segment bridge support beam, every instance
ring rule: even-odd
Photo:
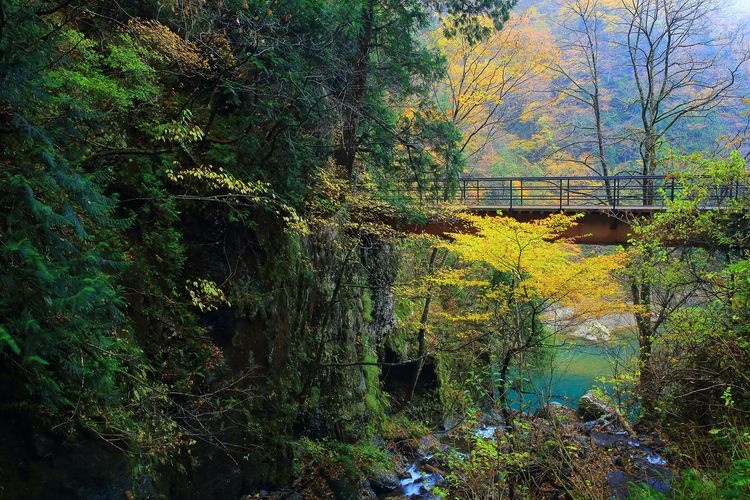
[[[571,215],[579,212],[585,214],[578,220],[576,225],[564,234],[565,237],[574,237],[577,243],[599,245],[626,245],[630,236],[630,226],[626,221],[628,217],[617,218],[612,212],[601,210],[562,211]],[[504,211],[499,215],[497,208],[483,207],[468,207],[468,211],[477,215],[490,216],[502,216],[511,217],[521,222],[528,222],[544,218],[553,213],[560,213],[549,209],[539,209]],[[425,233],[442,236],[448,233],[464,233],[472,230],[457,223],[433,222],[423,226],[409,226],[406,231],[418,233]],[[638,210],[628,216],[646,217],[651,215],[652,211]]]
[[[599,245],[625,245],[629,241],[631,228],[628,223],[610,213],[602,211],[585,211],[583,217],[577,220],[577,224],[565,233],[563,237],[574,237],[577,243]],[[528,222],[547,217],[551,212],[531,211],[515,211],[504,215],[513,218],[521,222]],[[565,212],[571,215],[577,212]],[[484,215],[498,215],[496,214],[482,214]]]

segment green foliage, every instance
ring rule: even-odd
[[[492,30],[477,21],[476,14],[482,14],[491,20],[495,29],[501,29],[504,23],[508,18],[510,10],[517,2],[517,0],[479,0],[469,3],[459,0],[443,0],[435,2],[439,11],[446,10],[450,20],[445,27],[446,35],[450,37],[459,35],[465,37],[471,43],[486,37]]]
[[[0,106],[4,127],[0,144],[0,213],[0,284],[0,347],[4,390],[10,408],[26,409],[45,426],[72,434],[84,428],[131,453],[134,461],[154,473],[153,465],[178,458],[178,451],[191,442],[185,438],[193,424],[176,416],[196,403],[177,395],[204,391],[206,378],[222,364],[187,308],[189,302],[181,274],[185,258],[174,200],[164,188],[166,160],[118,161],[119,155],[136,144],[128,120],[142,121],[155,112],[150,102],[165,92],[151,63],[153,55],[111,26],[99,26],[111,35],[102,39],[60,21],[57,14],[36,14],[48,8],[44,2],[5,2],[3,8],[0,59],[3,77]],[[235,405],[217,386],[202,402],[207,407],[222,398],[225,410]],[[160,333],[165,324],[182,338],[175,348]],[[121,197],[138,199],[117,205]],[[203,424],[206,430],[214,424],[209,417]]]
[[[146,63],[148,56],[144,51],[134,47],[133,40],[127,35],[116,36],[115,43],[108,43],[104,50],[104,54],[98,51],[97,41],[71,28],[63,33],[60,40],[59,50],[64,54],[67,64],[60,64],[43,75],[44,79],[40,82],[50,93],[49,105],[59,109],[79,107],[91,112],[106,114],[112,119],[115,113],[121,113],[140,102],[146,102],[156,97],[159,93],[155,71]]]
[[[660,291],[653,295],[666,301],[653,304],[646,324],[654,329],[647,338],[652,345],[654,361],[648,367],[662,378],[660,386],[640,388],[659,400],[659,413],[670,421],[690,421],[710,426],[746,412],[750,388],[739,374],[739,368],[750,360],[748,345],[748,269],[745,245],[747,231],[746,196],[726,202],[721,210],[700,210],[707,203],[716,203],[714,185],[734,186],[747,182],[748,176],[744,160],[735,152],[727,159],[705,159],[696,155],[681,160],[683,190],[665,213],[655,215],[652,221],[634,226],[636,235],[629,269],[641,283]],[[700,243],[702,248],[673,249],[674,242]],[[687,400],[681,395],[689,391],[693,396]],[[727,359],[726,352],[732,352],[732,360]],[[669,366],[669,372],[658,369]]]
[[[382,432],[385,439],[391,441],[398,441],[410,439],[418,439],[429,434],[429,427],[423,423],[409,416],[400,413],[387,417],[384,423]]]
[[[378,434],[382,431],[387,420],[386,414],[386,410],[389,406],[388,396],[381,390],[380,377],[380,370],[377,364],[377,355],[367,352],[363,358],[363,362],[371,364],[363,366],[363,370],[366,386],[365,401],[365,405],[370,421],[366,435],[370,436]]]
[[[0,149],[1,212],[0,261],[4,270],[1,276],[0,313],[5,364],[13,375],[6,380],[8,393],[20,397],[26,393],[58,415],[77,412],[89,416],[97,415],[105,405],[120,399],[121,391],[119,372],[125,370],[129,360],[140,355],[124,325],[121,292],[115,277],[122,267],[122,255],[99,235],[125,227],[125,223],[116,217],[114,200],[104,194],[107,172],[89,174],[80,168],[80,150],[73,149],[67,156],[61,154],[60,144],[68,134],[80,133],[83,127],[95,123],[95,118],[85,118],[94,111],[92,102],[68,93],[75,84],[91,84],[90,94],[107,91],[110,98],[120,90],[112,81],[104,82],[100,73],[87,82],[70,82],[99,62],[91,60],[91,42],[81,35],[67,31],[52,38],[56,44],[38,46],[29,56],[29,64],[44,64],[75,38],[77,51],[70,64],[61,65],[49,72],[26,72],[18,63],[12,44],[24,43],[44,30],[45,25],[36,20],[3,37],[4,50],[0,61],[5,77],[0,103],[12,111],[13,133],[5,134]],[[52,126],[45,122],[59,113],[68,113],[72,118]],[[27,12],[12,5],[8,13],[13,20],[22,20]]]
[[[628,498],[635,500],[658,499],[672,498],[689,500],[707,500],[719,498],[743,498],[750,494],[750,460],[744,459],[733,461],[729,470],[719,471],[702,472],[696,469],[688,469],[683,471],[678,479],[672,483],[669,497],[659,492],[655,491],[647,485],[640,484],[632,487]]]
[[[372,323],[373,320],[372,315],[373,307],[371,295],[370,295],[369,291],[364,291],[362,296],[363,312],[363,319],[368,323]]]
[[[393,467],[393,462],[387,453],[368,442],[361,442],[354,444],[343,443],[335,440],[314,440],[303,438],[295,443],[295,466],[298,470],[300,476],[309,476],[314,475],[322,471],[331,477],[336,477],[339,471],[343,471],[351,481],[358,482],[375,471],[390,471]]]
[[[423,1],[297,0],[270,5],[261,0],[220,2],[199,10],[191,3],[125,2],[121,4],[9,0],[0,5],[0,362],[7,407],[37,417],[42,427],[67,432],[88,431],[126,451],[141,473],[154,474],[159,467],[198,467],[197,448],[213,447],[232,457],[271,463],[288,442],[301,413],[322,415],[329,433],[375,433],[383,421],[386,407],[371,343],[357,307],[361,297],[348,282],[364,275],[353,258],[363,239],[390,235],[380,220],[401,213],[385,198],[391,188],[408,182],[447,181],[433,197],[451,198],[463,161],[457,150],[458,133],[430,101],[431,86],[444,70],[441,55],[424,47],[420,37],[432,14]],[[470,4],[442,2],[462,36],[478,37],[476,16],[489,15],[499,26],[512,2],[486,1]],[[368,447],[338,444],[312,452],[320,462],[335,455],[357,468],[384,463],[382,454]],[[346,124],[353,124],[354,176],[332,155],[346,136]],[[263,480],[283,482],[283,465],[274,465]],[[365,321],[373,322],[375,300],[364,294]],[[370,366],[336,366],[364,359]]]

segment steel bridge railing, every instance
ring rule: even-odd
[[[678,177],[659,175],[648,176],[636,175],[616,175],[595,177],[579,176],[539,177],[500,177],[462,178],[450,181],[434,180],[420,186],[415,185],[399,189],[401,194],[427,202],[452,199],[474,207],[487,207],[510,210],[519,209],[591,209],[595,208],[612,209],[661,209],[681,195],[684,189]],[[702,201],[702,206],[707,208],[724,206],[728,201],[750,193],[747,184],[735,182],[727,184],[713,184],[709,186],[707,195]]]

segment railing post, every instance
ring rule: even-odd
[[[479,204],[480,196],[480,192],[479,179],[477,179],[476,182],[476,203]]]
[[[619,192],[620,188],[619,183],[619,178],[615,177],[613,183],[613,187],[612,206],[613,210],[616,210],[619,196]]]
[[[520,178],[519,181],[520,185],[519,198],[519,205],[523,206],[523,178]]]
[[[513,207],[513,179],[509,179],[509,197],[510,201],[509,206],[509,211],[511,211],[512,213]]]
[[[570,179],[567,179],[567,202],[566,204],[569,208],[570,206]]]
[[[564,180],[560,179],[559,184],[559,209],[562,211],[563,188],[563,181]]]

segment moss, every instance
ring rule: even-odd
[[[388,453],[368,441],[362,441],[352,444],[342,442],[334,440],[312,440],[308,438],[303,438],[296,442],[295,471],[304,474],[310,474],[314,469],[328,471],[343,470],[350,480],[357,481],[367,476],[373,471],[384,471],[391,470],[394,464]]]
[[[373,321],[373,315],[372,317],[373,309],[373,303],[372,298],[369,291],[365,290],[362,295],[363,317],[364,321],[370,325]]]
[[[387,398],[381,389],[380,384],[380,368],[375,365],[364,365],[363,370],[365,378],[366,390],[364,402],[367,409],[370,414],[370,422],[368,425],[367,434],[372,435],[380,433],[386,417],[385,411],[387,406]],[[377,358],[375,354],[371,352],[367,352],[362,359],[366,363],[373,363],[377,362]],[[366,346],[366,351],[370,348]]]
[[[429,434],[430,430],[426,425],[418,421],[409,418],[402,414],[389,417],[384,423],[383,428],[383,435],[385,439],[389,440],[416,439]]]

